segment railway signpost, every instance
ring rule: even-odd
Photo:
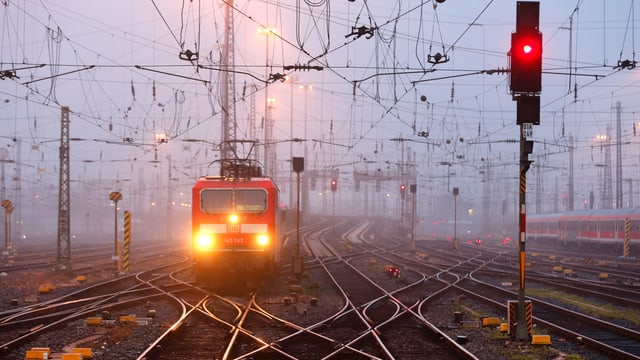
[[[1,200],[1,205],[5,210],[5,246],[3,251],[3,255],[5,256],[9,255],[10,246],[11,242],[10,235],[10,224],[9,217],[13,210],[13,206],[11,201],[6,199]]]
[[[515,322],[515,339],[521,341],[529,340],[532,332],[527,325],[531,319],[531,312],[527,311],[525,299],[525,265],[526,253],[525,249],[526,237],[526,174],[532,162],[527,158],[533,149],[533,141],[528,139],[533,135],[532,125],[539,125],[540,119],[540,103],[542,55],[542,34],[539,30],[539,1],[517,1],[516,6],[516,31],[511,34],[511,47],[509,52],[510,66],[510,88],[513,100],[517,102],[516,122],[520,127],[520,163],[519,196],[519,283],[517,307]]]
[[[117,272],[120,272],[119,265],[118,238],[117,237],[118,230],[117,223],[118,223],[117,219],[118,201],[122,200],[122,195],[119,191],[114,191],[109,194],[109,199],[114,202],[114,209],[115,207],[114,216],[114,244],[115,248],[113,257],[112,258],[115,262],[115,267]]]
[[[292,259],[292,267],[294,275],[298,276],[302,274],[303,270],[303,257],[301,256],[300,245],[300,178],[301,174],[304,170],[304,157],[293,157],[292,160],[293,170],[297,175],[297,184],[296,215],[296,250],[295,254]]]
[[[411,184],[410,187],[410,192],[412,195],[412,204],[411,225],[411,233],[410,250],[412,251],[416,251],[415,234],[415,220],[416,204],[416,200],[417,184]]]
[[[459,189],[458,187],[454,187],[452,192],[454,197],[454,229],[453,246],[454,250],[458,250],[459,246],[459,243],[457,235],[457,198],[459,194]]]
[[[333,178],[330,183],[330,187],[332,192],[332,233],[335,234],[335,193],[337,190],[337,179]]]

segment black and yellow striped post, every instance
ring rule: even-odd
[[[528,154],[532,153],[533,142],[526,138],[531,135],[525,131],[525,126],[530,129],[531,124],[520,123],[520,167],[519,190],[519,237],[518,241],[519,247],[519,281],[518,298],[516,314],[516,320],[515,339],[521,341],[528,340],[530,333],[527,328],[527,317],[525,301],[525,292],[526,242],[526,174],[530,167],[531,162],[528,158]]]
[[[623,246],[623,256],[627,259],[630,255],[630,240],[631,226],[631,222],[630,218],[625,218],[625,232]]]
[[[123,263],[123,272],[129,272],[130,268],[130,255],[131,233],[131,212],[125,209],[124,214],[124,240]]]
[[[507,317],[508,327],[508,334],[515,337],[518,321],[518,301],[514,301],[508,300],[508,313]],[[529,337],[532,335],[533,324],[532,323],[532,304],[531,300],[525,300],[524,310],[525,316],[526,330]]]

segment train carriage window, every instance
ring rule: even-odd
[[[614,221],[600,221],[599,224],[599,230],[602,232],[610,232],[614,230],[615,226]]]
[[[227,212],[233,210],[232,201],[232,190],[207,189],[209,190],[203,190],[200,195],[200,207],[202,212],[206,213]]]
[[[267,195],[266,191],[259,189],[244,189],[242,190],[237,190],[235,202],[237,211],[250,212],[262,212],[266,210],[267,206]]]
[[[638,232],[640,229],[640,220],[631,220],[631,226],[630,228],[632,232]]]
[[[557,231],[558,223],[554,222],[552,222],[545,224],[544,234],[551,234]]]
[[[587,220],[588,221],[584,221],[584,231],[592,232],[596,230],[595,227],[595,225],[593,221]]]

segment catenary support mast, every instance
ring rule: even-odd
[[[236,122],[235,101],[235,81],[234,70],[235,60],[233,47],[234,43],[234,23],[233,8],[234,4],[233,0],[227,0],[225,8],[225,25],[224,38],[221,61],[222,65],[220,88],[222,107],[222,116],[221,133],[222,137],[221,152],[221,157],[222,163],[221,172],[224,172],[224,163],[235,158],[236,146],[236,130],[237,126]]]
[[[58,214],[57,258],[57,265],[58,269],[65,269],[69,270],[71,266],[70,245],[70,169],[69,162],[70,158],[69,133],[69,117],[70,109],[66,106],[61,108],[61,129],[59,155],[59,191]]]

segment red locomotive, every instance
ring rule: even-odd
[[[282,240],[280,232],[282,227],[278,196],[280,191],[272,179],[260,175],[259,171],[235,171],[233,175],[221,176],[204,176],[199,178],[192,190],[192,220],[193,266],[197,281],[208,284],[218,285],[242,279],[252,280],[267,277],[275,272],[278,266]]]
[[[540,243],[553,243],[568,247],[592,246],[610,249],[620,254],[627,231],[630,247],[637,250],[640,245],[640,208],[578,210],[569,212],[552,214],[536,214],[527,216],[527,239]]]

